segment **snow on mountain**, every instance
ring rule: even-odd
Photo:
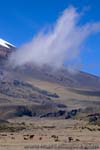
[[[10,46],[15,47],[15,46],[8,42],[2,39],[0,39],[0,45],[7,48],[10,48]]]

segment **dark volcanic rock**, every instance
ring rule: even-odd
[[[46,114],[40,116],[40,118],[47,117],[61,117],[65,115],[66,111],[64,110],[60,110],[56,112],[50,112]]]
[[[30,101],[36,102],[40,103],[39,102],[43,104],[45,101],[45,103],[49,101],[51,101],[52,96],[54,98],[58,98],[59,96],[55,93],[51,93],[47,91],[42,90],[28,83],[22,81],[16,80],[9,81],[3,80],[1,81],[0,82],[0,93],[1,93],[10,97],[17,98],[19,99],[20,98],[26,99]]]
[[[69,119],[75,117],[73,116],[77,116],[75,115],[80,111],[76,109],[72,109],[74,110],[69,111],[66,116],[65,119]]]

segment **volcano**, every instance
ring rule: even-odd
[[[13,67],[13,65],[9,64],[9,58],[11,54],[15,51],[17,51],[17,48],[12,44],[2,39],[0,39],[0,118],[2,119],[6,119],[23,116],[39,117],[59,117],[66,118],[67,112],[73,109],[84,108],[88,106],[96,106],[100,103],[99,98],[100,100],[100,78],[94,75],[80,71],[77,71],[77,72],[73,74],[69,72],[66,66],[63,67],[59,69],[53,70],[50,66],[46,65],[40,67],[33,64],[27,64],[23,66],[19,67]]]

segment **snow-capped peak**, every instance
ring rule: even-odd
[[[8,42],[2,39],[0,39],[0,45],[6,47],[7,48],[11,48],[9,46],[15,47],[15,46]]]

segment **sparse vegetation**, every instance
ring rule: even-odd
[[[0,145],[6,145],[4,148],[9,145],[17,145],[11,149],[15,149],[18,146],[25,149],[60,149],[58,150],[67,149],[99,149],[100,137],[99,139],[100,125],[100,86],[99,77],[93,76],[82,72],[78,72],[78,74],[71,75],[66,68],[59,69],[54,71],[51,67],[48,66],[38,67],[34,65],[30,66],[30,64],[24,66],[20,68],[14,68],[10,66],[6,63],[8,59],[8,50],[10,54],[12,50],[0,47],[0,66],[1,64],[0,71]]]
[[[13,124],[7,123],[9,124],[0,124],[0,132],[16,132],[21,131],[27,128],[21,124],[19,125]]]

